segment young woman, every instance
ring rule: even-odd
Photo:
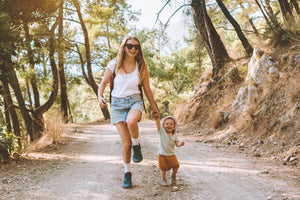
[[[139,87],[140,84],[143,88],[152,109],[152,115],[159,116],[159,113],[150,87],[149,78],[149,73],[148,68],[145,62],[141,46],[137,37],[133,36],[127,36],[122,43],[117,58],[116,58],[109,62],[101,82],[98,88],[98,99],[99,103],[102,108],[106,107],[107,103],[103,97],[103,93],[106,85],[112,75],[115,75],[113,89],[111,95],[111,124],[115,125],[123,143],[122,148],[122,154],[125,171],[123,183],[123,188],[128,188],[132,186],[130,166],[131,158],[131,146],[133,146],[133,161],[138,162],[142,161],[143,157],[141,152],[141,148],[139,140],[139,130],[138,123],[141,119],[143,111],[143,101],[141,97],[141,91]]]

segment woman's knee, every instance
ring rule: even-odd
[[[138,121],[134,119],[128,119],[127,122],[126,122],[129,129],[130,130],[134,129],[137,125]]]
[[[129,149],[130,151],[132,143],[131,140],[129,141],[124,141],[123,144],[124,148],[128,150]]]

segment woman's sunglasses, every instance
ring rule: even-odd
[[[137,45],[130,44],[126,44],[127,49],[131,50],[134,46],[135,50],[140,50],[140,45],[139,44]]]

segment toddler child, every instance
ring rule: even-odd
[[[176,132],[177,126],[177,122],[175,118],[171,116],[164,117],[164,118],[160,120],[158,116],[154,116],[159,134],[160,134],[159,147],[159,151],[158,160],[160,171],[161,169],[161,174],[162,178],[161,185],[167,186],[168,184],[167,180],[166,179],[166,172],[172,169],[172,175],[171,184],[174,185],[176,184],[176,174],[179,167],[179,163],[176,157],[174,152],[175,146],[180,147],[184,145],[184,141],[179,142],[179,140],[178,136]]]

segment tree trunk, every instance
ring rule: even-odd
[[[260,33],[258,31],[256,27],[253,22],[253,21],[248,14],[245,8],[242,3],[239,3],[239,4],[246,16],[247,20],[249,23],[253,31],[257,38],[258,37],[260,40],[261,38]]]
[[[68,109],[67,104],[68,100],[67,91],[67,87],[64,70],[64,50],[63,31],[63,8],[64,0],[61,0],[59,8],[59,19],[58,38],[58,46],[59,44],[58,53],[58,60],[59,62],[58,67],[60,83],[61,101],[61,110],[63,117],[64,122],[67,123],[68,121]]]
[[[82,17],[80,7],[78,0],[72,0],[76,8],[78,16],[80,22],[84,37],[85,43],[85,49],[86,57],[87,69],[89,81],[93,90],[97,96],[97,94],[98,87],[94,80],[91,67],[91,59],[90,46],[89,41],[88,32]]]
[[[18,144],[20,148],[21,146],[21,142],[20,138],[21,134],[20,129],[20,125],[18,117],[14,106],[13,103],[9,87],[8,83],[6,81],[2,81],[5,94],[4,93],[4,98],[6,107],[5,111],[6,123],[10,125],[11,126],[10,120],[12,121],[14,135],[17,136]],[[10,132],[12,131],[11,127],[8,130]]]
[[[286,29],[287,28],[289,27],[289,20],[293,20],[293,16],[291,8],[287,0],[278,0],[279,6],[281,13],[283,23]]]
[[[34,119],[33,121],[33,125],[36,136],[37,134],[39,137],[44,130],[44,122],[43,115],[53,104],[54,103],[57,96],[58,90],[58,83],[59,79],[58,76],[58,72],[54,57],[55,48],[54,45],[54,31],[56,28],[58,24],[58,19],[52,26],[50,31],[49,46],[49,55],[51,68],[53,81],[52,84],[52,90],[49,99],[42,105],[34,110],[32,115]]]
[[[77,12],[78,16],[81,26],[84,36],[85,44],[87,69],[88,76],[88,80],[90,80],[86,82],[91,86],[93,90],[97,97],[98,94],[97,89],[98,91],[98,87],[94,80],[91,67],[91,58],[89,41],[88,32],[84,22],[81,14],[80,7],[78,0],[72,0]],[[110,119],[110,115],[107,107],[103,108],[101,108],[101,110],[105,119]]]
[[[26,41],[25,42],[28,55],[30,68],[33,70],[34,68],[34,58],[32,50],[30,43],[31,41],[30,37],[28,24],[25,22],[22,24],[24,25],[24,29]],[[31,84],[33,92],[34,102],[35,107],[39,107],[40,105],[39,93],[37,85],[37,79],[35,74],[33,73],[31,76]]]
[[[259,0],[255,0],[256,3],[264,17],[269,27],[271,28],[274,26],[272,24],[266,15],[259,2],[257,1]]]
[[[300,16],[300,11],[299,6],[296,0],[291,0],[291,3],[295,9],[296,13]]]
[[[9,106],[5,97],[5,95],[3,99],[4,109],[4,114],[6,126],[8,132],[12,132],[11,120],[9,110]],[[1,113],[1,109],[0,111]]]
[[[8,76],[9,83],[14,91],[15,96],[17,100],[20,110],[22,116],[25,122],[25,128],[26,126],[27,135],[28,133],[32,142],[34,139],[32,125],[32,119],[30,115],[28,110],[27,110],[20,86],[14,67],[11,61],[10,62],[6,62],[4,63],[2,68],[4,73],[8,75],[9,77]]]
[[[279,27],[280,25],[275,15],[274,14],[273,10],[270,4],[270,0],[266,0],[265,3],[266,4],[265,6],[261,0],[261,3],[263,7],[263,8],[271,21],[274,27]]]
[[[216,0],[223,13],[232,25],[234,28],[238,36],[242,43],[242,44],[246,51],[248,55],[252,55],[253,52],[253,48],[252,47],[243,33],[241,29],[239,24],[237,22],[232,16],[229,12],[226,7],[223,3],[222,0]]]
[[[220,77],[217,77],[220,69],[224,66],[224,61],[225,63],[228,59],[229,61],[229,56],[222,41],[221,40],[219,35],[213,25],[208,15],[207,14],[205,4],[205,0],[197,1],[199,0],[192,0],[192,4],[193,16],[195,25],[201,36],[203,38],[204,44],[209,55],[211,59],[213,68],[212,71],[212,80],[216,80]]]

